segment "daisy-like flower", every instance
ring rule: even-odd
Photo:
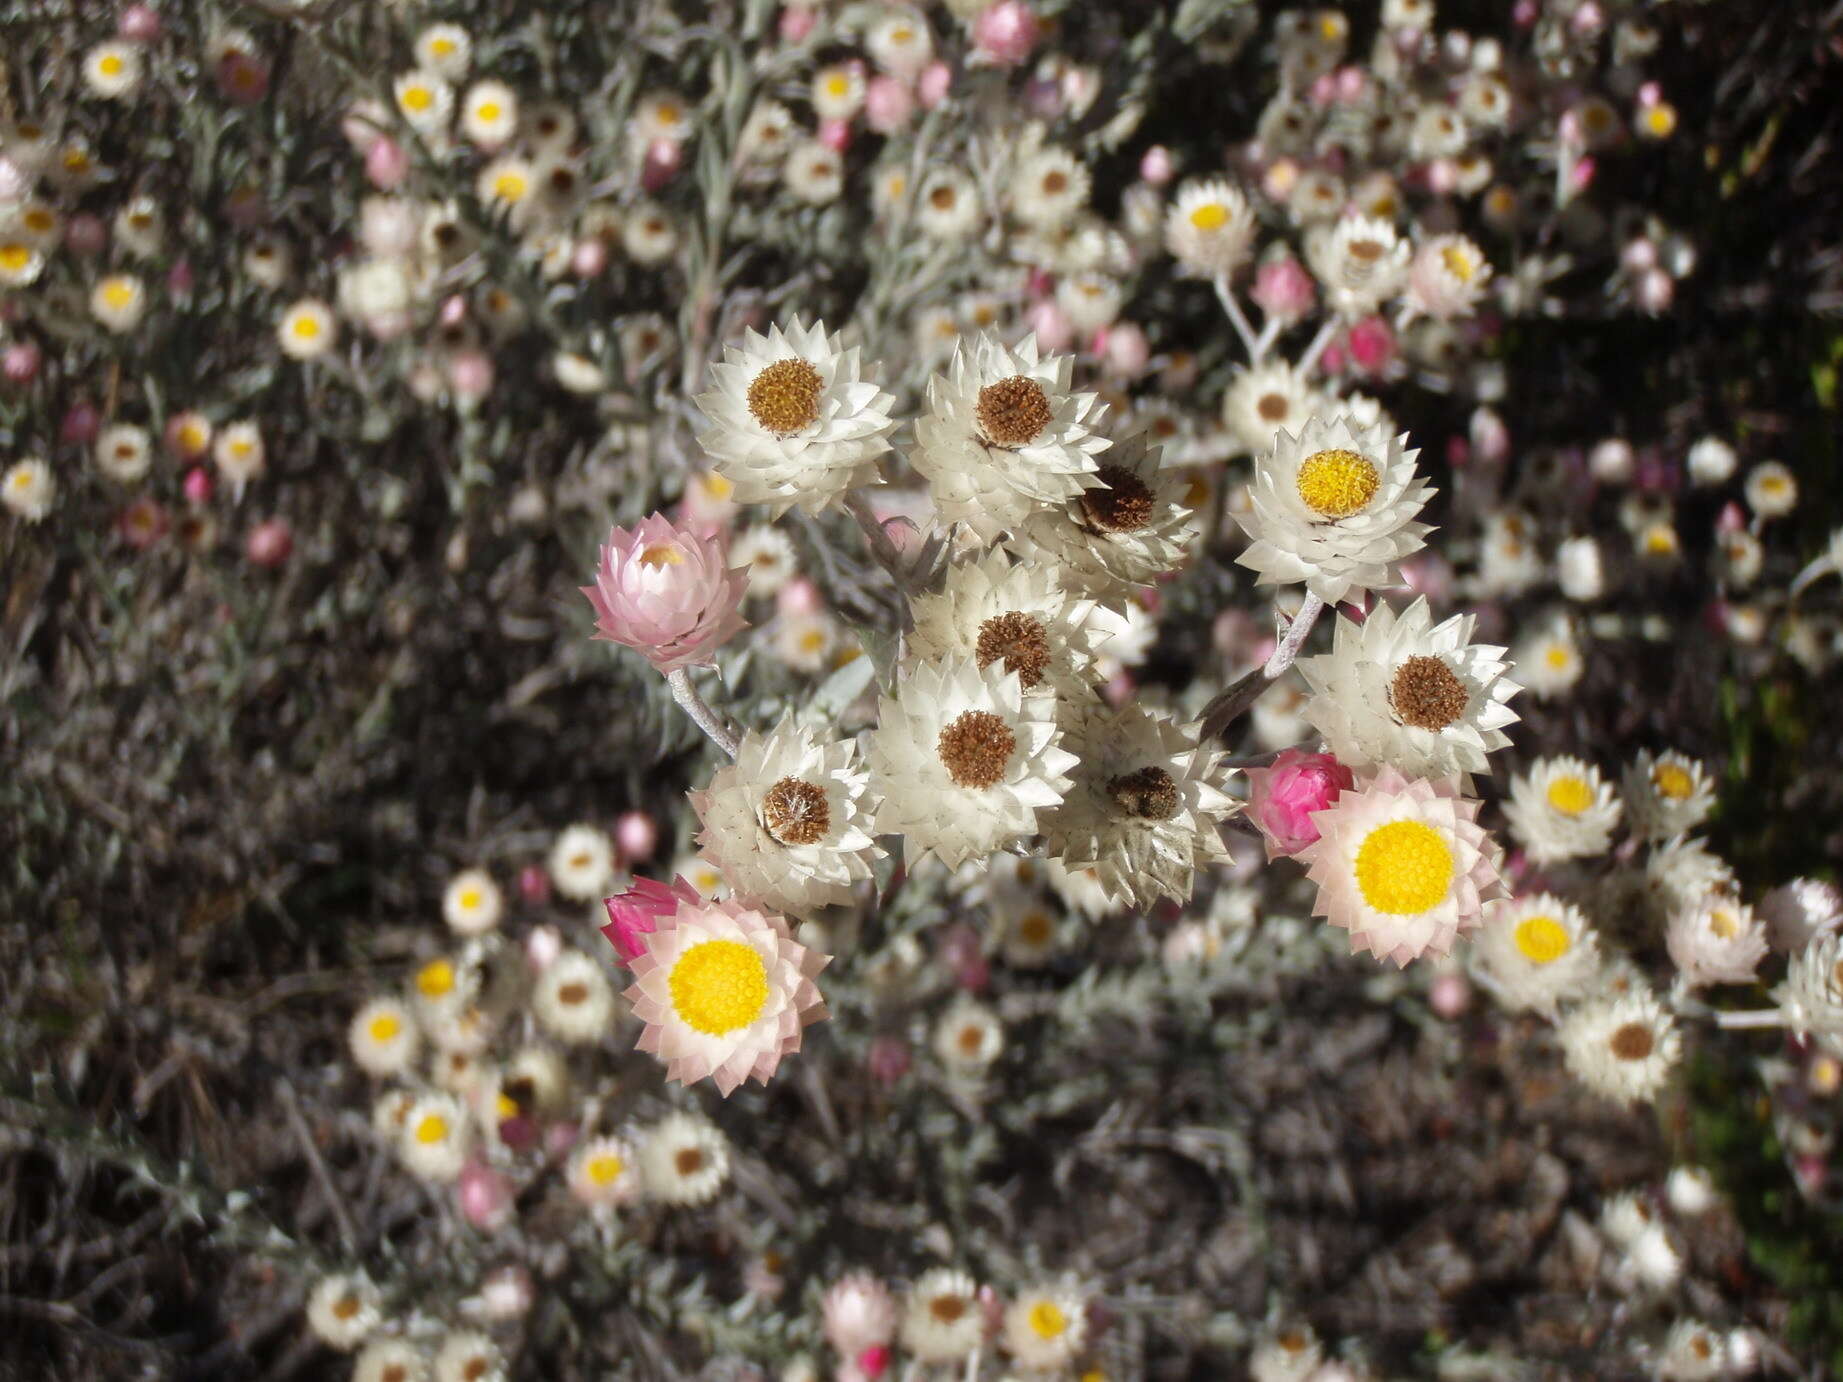
[[[760,524],[746,530],[736,537],[730,548],[730,561],[748,574],[748,596],[753,599],[769,598],[775,595],[797,571],[797,558],[791,538],[779,527]]]
[[[1313,912],[1349,932],[1352,953],[1363,950],[1402,966],[1421,955],[1447,954],[1457,936],[1479,927],[1484,905],[1502,896],[1495,845],[1476,821],[1480,802],[1445,794],[1432,782],[1408,779],[1387,766],[1371,781],[1341,793],[1333,805],[1313,815],[1321,838],[1298,854],[1319,889]]]
[[[1118,710],[1097,708],[1084,711],[1068,723],[1065,741],[1078,758],[1063,804],[1043,813],[1042,825],[1049,852],[1073,870],[1092,869],[1110,902],[1146,910],[1163,895],[1181,904],[1190,900],[1196,870],[1226,858],[1217,824],[1234,811],[1234,802],[1212,783],[1221,756],[1165,714],[1130,704]]]
[[[648,201],[637,205],[621,224],[621,245],[624,252],[637,263],[646,266],[662,264],[678,252],[680,241],[679,231],[671,215],[657,203]]]
[[[1493,271],[1478,246],[1463,235],[1448,232],[1426,240],[1415,253],[1408,272],[1407,302],[1415,312],[1441,321],[1472,315]]]
[[[1646,840],[1662,840],[1692,830],[1703,822],[1714,804],[1714,790],[1703,764],[1677,751],[1667,751],[1657,755],[1642,749],[1624,775],[1624,793],[1632,825]]]
[[[1031,512],[1013,532],[1006,545],[1027,565],[1041,565],[1053,570],[1065,589],[1117,603],[1128,597],[1130,587],[1147,584],[1182,564],[1194,535],[1191,486],[1181,472],[1160,466],[1160,451],[1139,434],[1116,443],[1096,472],[1099,483],[1070,500]]]
[[[607,1034],[614,1014],[613,990],[600,965],[591,957],[577,950],[566,950],[550,963],[537,978],[532,990],[532,1012],[542,1027],[560,1040],[570,1044],[595,1043]]]
[[[967,999],[960,999],[936,1023],[932,1038],[933,1051],[950,1073],[961,1076],[977,1076],[984,1073],[1002,1052],[1004,1045],[1004,1030],[996,1015],[988,1008]]]
[[[433,1356],[431,1373],[433,1382],[506,1382],[507,1375],[504,1360],[497,1347],[486,1334],[473,1330],[451,1330],[444,1335]]]
[[[722,475],[735,486],[735,502],[767,504],[776,518],[794,504],[813,514],[834,503],[847,489],[876,482],[878,457],[890,449],[893,397],[864,379],[857,347],[846,349],[818,323],[808,328],[797,317],[788,327],[772,326],[767,336],[748,330],[741,345],[727,348],[725,362],[711,366],[713,389],[696,399],[711,427],[698,438]]]
[[[1331,422],[1309,419],[1297,435],[1279,432],[1272,449],[1256,462],[1248,513],[1235,516],[1252,541],[1236,560],[1258,572],[1257,585],[1302,582],[1313,595],[1333,606],[1354,594],[1399,584],[1399,561],[1421,549],[1430,526],[1414,520],[1434,491],[1413,470],[1418,451],[1404,449],[1405,435],[1392,437],[1379,427],[1362,427],[1341,416]]]
[[[1011,215],[1021,224],[1033,230],[1052,231],[1064,228],[1086,207],[1092,183],[1087,167],[1065,149],[1048,147],[1027,156],[1014,168],[1008,194]]]
[[[592,901],[602,896],[615,873],[615,857],[613,843],[606,831],[591,824],[578,823],[561,830],[553,843],[548,862],[549,872],[554,884],[562,895],[575,901]]]
[[[411,997],[424,1021],[432,1026],[444,1021],[472,1001],[477,987],[475,974],[469,967],[458,967],[450,957],[442,956],[427,961],[418,968],[410,982]]]
[[[952,167],[933,170],[922,185],[915,207],[916,224],[922,233],[936,240],[957,241],[970,236],[981,224],[981,214],[976,185],[965,173]]]
[[[869,1272],[848,1273],[828,1287],[822,1298],[823,1331],[829,1344],[843,1357],[855,1358],[866,1349],[885,1345],[894,1337],[897,1319],[895,1303],[887,1287]]]
[[[1534,863],[1548,864],[1605,853],[1623,811],[1615,791],[1596,768],[1577,758],[1565,756],[1540,759],[1527,772],[1512,778],[1503,810],[1512,832]]]
[[[363,1342],[382,1322],[377,1289],[365,1278],[341,1273],[322,1278],[309,1295],[306,1312],[309,1327],[322,1342],[339,1351],[350,1351]]]
[[[421,1046],[419,1029],[407,1005],[393,998],[380,997],[364,1005],[354,1016],[348,1030],[348,1041],[355,1063],[372,1076],[386,1077],[401,1075],[413,1065]]]
[[[477,82],[469,89],[462,103],[460,126],[465,137],[477,147],[489,151],[497,150],[509,141],[518,128],[518,100],[515,92],[505,83],[495,80]]]
[[[710,1076],[725,1097],[749,1077],[766,1084],[784,1056],[800,1050],[803,1027],[828,1015],[814,978],[831,959],[793,941],[783,919],[734,901],[682,906],[671,920],[644,938],[645,951],[631,963],[635,981],[625,993],[645,1026],[637,1046],[665,1062],[667,1078],[689,1084]]]
[[[416,1099],[403,1116],[397,1150],[407,1169],[420,1178],[434,1182],[448,1182],[457,1178],[465,1163],[471,1140],[466,1110],[459,1100],[447,1094],[431,1093]]]
[[[854,740],[823,740],[788,717],[767,735],[752,730],[741,737],[734,762],[718,768],[706,790],[688,794],[702,826],[696,841],[736,894],[791,915],[804,915],[826,905],[849,903],[853,884],[870,878],[872,861],[882,855],[870,833],[873,817],[866,795],[868,774],[860,765]]]
[[[475,184],[476,196],[490,208],[512,212],[514,225],[526,224],[525,209],[536,191],[536,177],[532,165],[522,157],[506,156],[495,159],[484,166],[477,175]]]
[[[867,750],[873,788],[882,797],[876,824],[877,833],[902,833],[909,867],[931,853],[952,869],[1037,832],[1039,811],[1059,805],[1071,784],[1067,774],[1077,760],[1061,746],[1054,699],[1024,695],[1019,678],[997,660],[982,669],[969,659],[943,663],[918,663],[898,685],[898,695],[881,698],[879,723]]]
[[[137,257],[151,260],[160,254],[165,244],[165,225],[157,200],[142,195],[121,208],[114,219],[112,230],[117,243]]]
[[[703,1204],[714,1198],[728,1178],[730,1163],[728,1144],[720,1131],[706,1120],[691,1114],[671,1113],[643,1134],[639,1149],[641,1179],[647,1196],[667,1204],[683,1206]]]
[[[414,43],[414,53],[421,68],[447,81],[457,81],[466,74],[471,60],[472,42],[470,34],[458,25],[443,23],[431,25],[420,32]]]
[[[1086,1303],[1081,1293],[1067,1284],[1046,1284],[1021,1292],[1004,1311],[1000,1340],[1006,1352],[1025,1370],[1043,1372],[1061,1369],[1069,1363],[1086,1339]]]
[[[1503,728],[1518,718],[1506,703],[1520,688],[1505,676],[1504,648],[1470,643],[1476,616],[1460,614],[1434,626],[1427,600],[1421,597],[1399,615],[1380,603],[1361,624],[1339,615],[1332,653],[1299,661],[1298,668],[1313,692],[1303,711],[1340,762],[1356,767],[1387,763],[1412,776],[1435,778],[1488,771],[1487,755],[1510,742]]]
[[[635,1151],[627,1142],[617,1137],[594,1137],[579,1144],[569,1161],[568,1182],[571,1193],[581,1202],[596,1207],[616,1206],[633,1201],[641,1192],[639,1163]]]
[[[686,667],[712,664],[715,649],[748,624],[737,611],[746,588],[747,572],[727,568],[722,542],[680,527],[657,512],[632,529],[613,528],[602,549],[595,585],[581,588],[597,615],[595,638],[637,649],[663,674]]]
[[[837,199],[843,189],[844,169],[840,156],[827,145],[816,139],[796,140],[782,166],[783,178],[788,189],[797,200],[812,205],[824,205]]]
[[[442,901],[442,914],[449,927],[461,935],[471,936],[482,934],[496,927],[503,916],[504,906],[503,894],[490,875],[481,869],[471,868],[457,873],[445,888]]]
[[[1546,893],[1494,904],[1473,942],[1475,955],[1498,986],[1500,999],[1513,1010],[1534,1009],[1553,1014],[1560,1002],[1580,997],[1592,984],[1600,968],[1597,938],[1584,915],[1573,905]]]
[[[7,510],[28,523],[40,522],[49,512],[55,496],[56,487],[49,466],[40,458],[29,458],[15,463],[0,476],[0,502]]]
[[[1327,306],[1349,319],[1367,315],[1403,288],[1407,274],[1411,249],[1390,222],[1368,216],[1352,216],[1313,230],[1305,239],[1306,260],[1324,288]]]
[[[1056,910],[1041,896],[1017,897],[1007,892],[996,895],[988,905],[989,922],[992,932],[1002,938],[1002,953],[1005,963],[1013,968],[1032,969],[1047,965],[1059,948],[1061,931]]]
[[[1768,461],[1755,466],[1749,473],[1744,484],[1744,493],[1749,506],[1758,517],[1767,519],[1787,516],[1796,506],[1798,494],[1796,478],[1784,463],[1777,461]]]
[[[984,1341],[984,1317],[975,1280],[965,1272],[945,1267],[931,1269],[914,1282],[907,1295],[899,1327],[902,1347],[924,1363],[959,1363]]]
[[[1562,1021],[1558,1033],[1566,1067],[1589,1088],[1621,1103],[1651,1098],[1662,1088],[1680,1054],[1681,1036],[1660,1001],[1649,990],[1635,986],[1621,994],[1579,1005]]]
[[[1323,1360],[1322,1347],[1308,1326],[1292,1326],[1269,1334],[1256,1345],[1249,1358],[1249,1376],[1252,1382],[1304,1382],[1316,1372]]]
[[[1227,277],[1247,259],[1255,228],[1254,215],[1242,191],[1221,178],[1185,183],[1167,211],[1164,230],[1165,246],[1188,274],[1211,278]]]
[[[1676,837],[1652,849],[1645,863],[1645,887],[1659,920],[1665,924],[1676,912],[1699,904],[1712,894],[1733,892],[1735,875],[1729,865],[1711,852],[1700,838]]]
[[[42,272],[45,264],[45,255],[40,247],[12,230],[0,233],[0,287],[23,287],[35,282]]]
[[[1810,878],[1797,878],[1780,885],[1764,895],[1755,909],[1768,926],[1770,943],[1779,951],[1789,953],[1799,950],[1818,934],[1835,929],[1843,917],[1843,893],[1833,884]]]
[[[1678,910],[1669,921],[1665,934],[1666,948],[1682,979],[1691,989],[1717,983],[1749,984],[1754,981],[1755,973],[1768,948],[1766,929],[1750,908],[1727,895],[1711,894],[1694,906]]]
[[[106,329],[116,334],[128,332],[138,325],[144,316],[147,305],[146,290],[141,280],[133,275],[117,274],[103,278],[95,285],[90,297],[91,313]]]
[[[143,67],[140,48],[134,43],[111,41],[95,46],[85,56],[82,68],[85,83],[94,94],[104,99],[117,100],[132,95],[138,88],[142,79]]]
[[[791,113],[780,102],[760,99],[753,108],[738,137],[738,156],[748,164],[761,168],[771,167],[779,163],[786,153],[797,127]]]
[[[1666,1382],[1702,1382],[1731,1375],[1736,1369],[1731,1366],[1726,1339],[1718,1332],[1697,1320],[1679,1320],[1669,1331],[1657,1363],[1658,1377]]]
[[[290,306],[283,314],[277,326],[277,339],[283,353],[293,359],[308,360],[324,355],[337,343],[337,328],[333,313],[325,303],[312,299],[303,299]]]
[[[1299,434],[1317,408],[1327,406],[1305,378],[1289,364],[1277,362],[1238,371],[1223,396],[1222,419],[1242,449],[1259,456],[1272,448],[1280,431]]]
[[[1773,990],[1773,999],[1779,1006],[1789,1029],[1801,1038],[1817,1037],[1835,1049],[1843,1049],[1843,935],[1833,932],[1817,935],[1791,956],[1785,980]]]
[[[642,148],[658,141],[682,142],[694,132],[694,110],[684,97],[675,91],[657,91],[643,96],[635,105],[632,118],[632,136]]]
[[[944,588],[937,594],[917,596],[912,602],[914,623],[909,652],[919,660],[972,659],[981,669],[995,663],[1016,674],[1025,693],[1056,695],[1079,702],[1090,699],[1098,678],[1094,665],[1098,649],[1117,630],[1118,618],[1089,598],[1065,592],[1047,568],[1014,561],[1002,551],[994,550],[955,563],[947,569]]]
[[[355,1357],[351,1382],[428,1382],[427,1363],[422,1353],[414,1344],[400,1338],[378,1338],[367,1343]]]
[[[218,435],[213,446],[212,456],[217,469],[231,485],[234,493],[240,496],[249,481],[262,472],[266,463],[266,452],[260,431],[255,421],[241,420],[227,425]]]
[[[416,70],[399,75],[392,85],[397,107],[407,123],[420,133],[431,134],[445,128],[454,104],[453,90],[449,83],[431,72]]]
[[[946,520],[962,522],[987,544],[1040,508],[1065,503],[1096,484],[1097,456],[1109,447],[1109,440],[1097,432],[1105,411],[1095,394],[1071,392],[1072,356],[1039,357],[1034,336],[1027,336],[1014,351],[989,331],[958,344],[947,374],[933,376],[928,387],[928,412],[915,422],[917,444],[909,459],[928,482],[938,510]]]
[[[861,110],[865,101],[866,79],[859,63],[837,63],[820,69],[813,74],[810,90],[810,98],[816,115],[823,121],[848,121]]]
[[[933,54],[932,34],[925,19],[914,9],[900,9],[886,14],[870,26],[865,35],[865,50],[878,67],[905,81],[913,81],[927,65]]]
[[[1513,648],[1512,661],[1525,688],[1540,700],[1565,694],[1578,682],[1584,670],[1584,659],[1571,625],[1564,619],[1554,619],[1524,638]]]

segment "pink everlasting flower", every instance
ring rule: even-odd
[[[646,943],[643,938],[656,930],[661,919],[674,915],[681,904],[700,905],[702,896],[680,875],[671,885],[637,876],[628,891],[603,900],[609,921],[601,930],[624,961],[630,963],[645,951]]]
[[[972,26],[974,42],[981,58],[990,63],[1013,67],[1023,62],[1035,46],[1039,36],[1038,20],[1030,5],[1021,0],[998,0],[976,16]]]
[[[1353,774],[1330,753],[1306,753],[1297,749],[1288,749],[1280,753],[1271,767],[1246,769],[1250,794],[1249,815],[1267,839],[1268,859],[1295,855],[1318,841],[1320,832],[1311,815],[1335,803],[1340,793],[1353,785]]]
[[[747,570],[727,568],[723,543],[677,526],[657,512],[632,529],[613,528],[602,550],[595,585],[581,588],[597,614],[596,638],[637,649],[662,673],[713,662],[715,649],[748,624],[738,612],[747,587]]]
[[[1288,323],[1300,320],[1312,310],[1316,297],[1316,288],[1312,275],[1295,259],[1288,256],[1263,262],[1257,270],[1251,296],[1266,314]]]

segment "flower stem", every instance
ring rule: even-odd
[[[1782,1026],[1785,1022],[1784,1013],[1778,1009],[1742,1011],[1719,1011],[1714,1014],[1717,1025],[1723,1029],[1764,1028]]]
[[[1279,644],[1263,669],[1264,674],[1269,680],[1276,679],[1291,667],[1304,640],[1308,636],[1325,606],[1324,600],[1308,591],[1297,614],[1288,626]]]
[[[1250,366],[1257,365],[1262,352],[1250,323],[1234,294],[1226,276],[1218,276],[1214,281],[1216,294],[1249,357]]]
[[[1339,318],[1333,315],[1324,322],[1295,367],[1301,376],[1308,375],[1316,365],[1324,350],[1329,344],[1340,322]]]
[[[681,667],[668,672],[667,680],[676,701],[712,741],[732,759],[737,755],[738,743],[736,735],[726,727],[718,716],[701,697],[692,684],[688,670]]]
[[[1261,668],[1247,674],[1215,698],[1203,710],[1199,737],[1203,742],[1213,739],[1237,720],[1268,687],[1291,667],[1302,644],[1325,606],[1320,598],[1308,592],[1299,611],[1266,664]]]

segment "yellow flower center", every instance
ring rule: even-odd
[[[1672,555],[1677,551],[1678,543],[1674,530],[1665,525],[1657,525],[1647,530],[1644,542],[1646,551],[1652,555],[1663,556]]]
[[[1653,786],[1661,797],[1675,801],[1685,800],[1693,794],[1694,782],[1691,773],[1673,763],[1664,762],[1654,765],[1651,775]]]
[[[708,497],[715,500],[727,500],[735,490],[733,484],[721,475],[713,472],[701,477],[700,484]]]
[[[1067,1327],[1067,1319],[1063,1311],[1052,1301],[1040,1300],[1031,1306],[1027,1318],[1030,1329],[1040,1338],[1046,1340],[1053,1339],[1061,1335]]]
[[[520,1116],[521,1111],[517,1101],[503,1092],[499,1092],[495,1099],[495,1112],[497,1117],[501,1119],[510,1119]]]
[[[483,897],[479,890],[471,887],[466,889],[460,894],[458,899],[459,905],[463,910],[472,911],[480,906]]]
[[[16,468],[11,475],[11,484],[16,490],[25,491],[33,487],[36,478],[32,470],[25,468]]]
[[[1296,489],[1301,500],[1312,510],[1328,519],[1337,520],[1357,514],[1373,499],[1379,487],[1380,475],[1374,464],[1357,452],[1339,448],[1317,452],[1303,460],[1296,475]]]
[[[83,150],[71,149],[65,152],[63,156],[63,166],[68,173],[75,174],[82,174],[88,172],[91,167],[91,159]]]
[[[1519,923],[1514,932],[1514,942],[1519,952],[1533,965],[1546,965],[1564,956],[1573,947],[1568,929],[1553,918],[1545,916],[1532,916]]]
[[[1730,940],[1739,934],[1742,928],[1738,915],[1730,909],[1720,908],[1712,911],[1709,917],[1709,929],[1719,939]]]
[[[1677,120],[1676,113],[1673,107],[1663,103],[1653,104],[1646,112],[1645,120],[1648,130],[1654,135],[1661,137],[1673,133]]]
[[[372,1041],[382,1044],[388,1043],[396,1038],[402,1030],[402,1024],[394,1014],[385,1013],[374,1017],[368,1025],[368,1033]]]
[[[503,112],[500,104],[493,101],[485,101],[478,105],[475,112],[477,119],[489,123],[496,122],[500,119]]]
[[[801,651],[809,654],[821,652],[825,645],[826,637],[823,631],[819,629],[810,629],[799,638],[799,647]]]
[[[1375,911],[1393,916],[1424,912],[1440,903],[1449,891],[1454,871],[1453,852],[1438,830],[1420,821],[1405,820],[1385,824],[1372,831],[1360,846],[1355,859],[1355,876],[1364,901]]]
[[[29,247],[18,243],[8,243],[0,247],[0,269],[10,272],[18,272],[24,270],[31,261],[32,253]]]
[[[1322,38],[1329,42],[1334,42],[1340,39],[1345,32],[1343,19],[1341,15],[1334,13],[1327,13],[1319,20],[1319,28]]]
[[[694,1030],[707,1035],[721,1035],[754,1022],[768,1002],[769,992],[767,973],[762,958],[753,947],[736,940],[710,940],[692,946],[675,962],[668,982],[675,1014]]]
[[[1595,795],[1589,783],[1579,776],[1565,775],[1556,777],[1549,785],[1546,791],[1546,800],[1553,809],[1568,815],[1578,815],[1594,803]]]
[[[1210,202],[1199,206],[1192,211],[1189,218],[1191,225],[1200,231],[1211,232],[1221,229],[1228,221],[1228,210],[1222,203]]]
[[[56,217],[42,207],[29,210],[21,217],[21,223],[35,234],[46,234],[56,225]]]
[[[849,78],[842,74],[834,74],[825,81],[824,88],[827,95],[834,99],[840,99],[846,96],[850,88]]]
[[[320,321],[312,314],[304,313],[295,317],[290,327],[292,334],[297,338],[304,341],[311,341],[318,338],[322,330]]]
[[[1551,644],[1544,653],[1544,661],[1550,669],[1558,671],[1563,670],[1569,666],[1571,659],[1569,651],[1560,644]]]
[[[674,103],[660,103],[655,112],[657,122],[666,126],[672,126],[677,124],[681,117],[680,109]]]
[[[445,37],[437,37],[430,43],[429,50],[432,56],[440,58],[451,56],[456,50],[456,44],[452,39]]]
[[[107,77],[115,77],[120,75],[125,67],[124,60],[118,55],[112,53],[104,55],[99,61],[98,69],[101,74]]]
[[[238,438],[230,442],[229,449],[232,455],[239,459],[247,458],[253,451],[253,443],[246,439]]]
[[[420,113],[428,111],[434,104],[434,95],[431,89],[421,86],[413,86],[406,89],[401,98],[403,106],[411,112]]]
[[[685,559],[683,554],[675,545],[664,544],[646,547],[639,559],[640,565],[654,569],[683,564]]]
[[[449,1135],[449,1127],[445,1118],[438,1114],[430,1113],[418,1121],[414,1131],[416,1140],[425,1145],[433,1145],[446,1140]]]
[[[102,289],[102,298],[106,305],[113,309],[119,310],[127,308],[135,300],[136,294],[134,286],[130,280],[120,278],[106,280]]]
[[[454,988],[455,975],[452,963],[446,959],[437,959],[429,962],[419,970],[415,982],[419,993],[425,998],[434,999],[442,997]]]
[[[619,1179],[624,1169],[624,1163],[620,1157],[611,1153],[603,1153],[590,1158],[586,1164],[585,1171],[588,1180],[597,1187],[607,1187]]]
[[[207,439],[202,426],[196,423],[187,423],[180,429],[180,439],[182,447],[189,452],[197,452],[203,448]]]
[[[1463,283],[1469,283],[1476,270],[1476,264],[1472,255],[1461,246],[1448,246],[1442,252],[1442,260],[1446,268]]]
[[[494,195],[497,199],[510,203],[515,203],[524,199],[528,191],[529,185],[524,175],[514,172],[505,172],[496,177],[492,185]]]

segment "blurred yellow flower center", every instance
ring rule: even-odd
[[[1676,124],[1676,113],[1673,107],[1663,103],[1658,103],[1651,106],[1646,112],[1645,119],[1647,127],[1654,135],[1663,136],[1672,132]]]
[[[513,203],[523,200],[529,189],[528,181],[522,174],[514,172],[505,172],[496,177],[492,186],[495,197],[503,201]]]
[[[1334,13],[1328,13],[1320,18],[1319,25],[1320,33],[1324,40],[1335,42],[1344,35],[1344,22],[1341,15]]]
[[[799,638],[799,647],[801,651],[810,654],[817,653],[823,650],[826,640],[824,632],[818,629],[810,629]]]
[[[470,911],[480,906],[482,899],[482,895],[479,890],[471,887],[464,890],[460,895],[458,900],[461,908]]]
[[[497,1116],[502,1119],[516,1118],[520,1115],[520,1109],[517,1101],[501,1091],[497,1096],[495,1102],[495,1111]]]
[[[1685,800],[1693,794],[1694,784],[1691,774],[1678,765],[1670,763],[1659,763],[1654,766],[1651,774],[1653,785],[1660,796],[1673,801]]]
[[[1375,497],[1381,479],[1374,464],[1357,452],[1339,448],[1314,453],[1302,462],[1296,476],[1296,489],[1301,500],[1313,511],[1329,519],[1343,519],[1359,512]]]
[[[1460,246],[1448,246],[1442,252],[1442,260],[1446,268],[1463,283],[1469,283],[1476,270],[1476,264],[1471,254]]]
[[[318,338],[321,333],[321,323],[311,314],[303,314],[296,317],[291,325],[292,334],[301,340],[310,341]]]
[[[768,1002],[769,989],[765,965],[755,948],[736,940],[709,940],[690,947],[675,963],[668,982],[674,1013],[692,1029],[707,1035],[720,1035],[753,1023]]]
[[[54,215],[43,208],[35,208],[22,215],[21,222],[26,228],[36,234],[48,233],[56,223]]]
[[[727,500],[734,491],[734,485],[725,477],[714,472],[701,477],[701,484],[706,494],[711,498],[717,500]]]
[[[842,98],[849,92],[850,84],[849,78],[842,74],[834,74],[827,78],[824,85],[826,94],[835,99]]]
[[[426,112],[434,105],[434,94],[428,87],[412,86],[404,91],[401,102],[407,110],[418,113]]]
[[[133,302],[136,295],[133,285],[129,280],[118,278],[105,281],[102,291],[102,298],[109,307],[117,309],[124,309]]]
[[[423,997],[432,999],[441,997],[453,989],[455,977],[452,963],[444,958],[428,962],[418,973],[415,980],[418,991]]]
[[[184,449],[194,453],[203,448],[207,440],[203,427],[196,423],[188,423],[181,428],[180,435],[180,440]]]
[[[1210,202],[1199,206],[1192,211],[1189,218],[1193,228],[1207,232],[1219,230],[1228,222],[1228,210],[1222,203]]]
[[[1648,529],[1645,538],[1645,548],[1648,553],[1661,556],[1674,554],[1678,546],[1676,535],[1671,528],[1659,525]]]
[[[1524,958],[1534,965],[1546,965],[1562,957],[1571,949],[1571,938],[1566,928],[1553,918],[1545,916],[1532,916],[1519,923],[1514,932],[1514,943]]]
[[[101,74],[107,77],[115,77],[121,75],[126,65],[120,56],[111,53],[103,56],[98,63],[98,69]]]
[[[23,244],[10,243],[0,247],[0,267],[10,272],[16,272],[22,270],[30,263],[32,255],[31,250]]]
[[[587,1177],[592,1184],[603,1187],[613,1184],[621,1175],[624,1169],[624,1163],[620,1157],[611,1153],[603,1153],[589,1159],[585,1168]]]
[[[1565,669],[1570,663],[1571,659],[1568,651],[1564,646],[1551,644],[1544,654],[1544,659],[1548,667],[1557,671]]]
[[[456,49],[456,44],[452,39],[445,37],[437,37],[430,43],[430,53],[436,57],[446,57],[452,55]]]
[[[11,482],[15,489],[23,491],[32,488],[35,482],[35,476],[32,470],[22,468],[12,471]]]
[[[661,103],[656,109],[656,120],[663,125],[675,125],[680,120],[680,109],[673,103]]]
[[[1063,1311],[1053,1302],[1042,1300],[1032,1305],[1028,1313],[1028,1325],[1039,1338],[1047,1340],[1060,1336],[1067,1328],[1067,1320]]]
[[[1720,908],[1711,912],[1709,918],[1709,929],[1717,937],[1724,940],[1733,939],[1742,930],[1740,920],[1736,913],[1726,908]]]
[[[368,1027],[369,1036],[374,1041],[381,1044],[390,1042],[402,1031],[401,1021],[394,1014],[380,1014],[372,1019]]]
[[[1589,784],[1581,777],[1571,775],[1557,776],[1549,785],[1546,791],[1546,800],[1553,809],[1568,815],[1577,815],[1593,804],[1595,795]]]
[[[419,1120],[413,1132],[418,1142],[427,1145],[439,1143],[447,1139],[449,1132],[448,1122],[441,1115],[430,1113]]]
[[[1038,946],[1046,944],[1051,938],[1054,930],[1053,923],[1047,915],[1039,912],[1034,912],[1025,916],[1018,924],[1018,934],[1020,939],[1029,945]]]
[[[643,550],[639,558],[639,564],[645,567],[655,569],[683,564],[685,559],[681,551],[674,545],[664,544],[650,546]]]
[[[1454,871],[1452,850],[1438,831],[1423,822],[1407,820],[1384,824],[1367,835],[1356,855],[1355,876],[1363,899],[1373,910],[1390,915],[1403,915],[1424,912],[1441,902],[1448,893]]]
[[[88,171],[91,165],[91,161],[88,155],[80,150],[73,149],[67,151],[63,156],[63,164],[67,172],[75,174],[80,174]]]
[[[487,101],[476,106],[476,116],[479,120],[490,123],[498,121],[502,114],[502,108],[497,102]]]

